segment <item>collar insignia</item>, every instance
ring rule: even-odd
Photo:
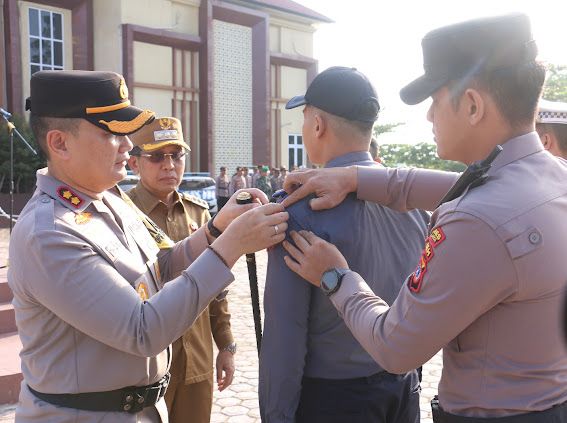
[[[57,189],[57,193],[60,198],[65,202],[73,207],[77,209],[83,204],[84,200],[80,197],[68,187],[62,186]]]

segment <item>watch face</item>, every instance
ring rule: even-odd
[[[326,271],[323,275],[321,281],[321,285],[323,289],[323,290],[328,292],[333,290],[336,288],[338,281],[338,276],[337,272],[333,269],[333,270]]]

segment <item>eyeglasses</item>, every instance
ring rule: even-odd
[[[164,161],[166,157],[170,157],[174,162],[180,162],[186,157],[188,153],[184,151],[180,151],[173,153],[141,153],[140,156],[147,158],[150,162],[155,164],[160,163]]]

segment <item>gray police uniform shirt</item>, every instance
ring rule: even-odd
[[[349,328],[364,347],[380,365],[392,372],[403,372],[423,364],[443,347],[443,371],[439,387],[440,404],[449,413],[473,417],[498,417],[548,409],[567,400],[567,353],[562,337],[561,311],[567,278],[566,254],[567,248],[567,162],[544,151],[536,132],[532,132],[509,140],[503,146],[503,151],[494,161],[486,183],[439,207],[432,216],[431,231],[422,257],[391,308],[372,294],[362,277],[353,272],[344,277],[342,287],[330,298]],[[358,197],[405,210],[409,207],[426,207],[442,198],[426,198],[415,186],[431,186],[434,193],[446,192],[454,176],[429,172],[358,169]]]
[[[289,269],[282,258],[287,254],[281,245],[270,249],[264,298],[265,326],[260,359],[259,397],[262,422],[294,422],[300,395],[302,377],[342,379],[370,376],[383,370],[353,337],[326,296]],[[345,256],[350,266],[368,279],[373,290],[389,302],[394,301],[406,276],[412,272],[415,262],[420,254],[426,234],[429,215],[423,212],[400,213],[369,202],[357,200],[354,194],[349,196],[337,208],[313,213],[309,206],[309,199],[305,199],[289,207],[289,230],[309,230],[336,245]],[[337,158],[329,162],[325,167],[334,167],[356,165],[372,167],[378,166],[367,152],[355,152]]]
[[[54,406],[38,399],[27,389],[27,385],[40,392],[53,394],[108,391],[130,386],[142,386],[154,383],[166,374],[169,364],[169,343],[181,336],[200,313],[233,279],[233,275],[211,251],[204,251],[208,243],[203,229],[170,249],[160,251],[134,210],[117,195],[109,191],[104,193],[102,200],[95,200],[51,177],[43,169],[37,173],[37,190],[21,213],[12,233],[9,252],[10,262],[8,281],[14,295],[13,301],[19,335],[22,341],[21,362],[24,377],[16,417],[17,422],[110,422],[161,421],[167,421],[167,413],[163,399],[154,407],[149,407],[137,415],[124,412],[92,412]],[[180,276],[161,287],[161,281],[188,267]]]

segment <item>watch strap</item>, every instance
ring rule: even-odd
[[[214,238],[218,238],[222,233],[214,224],[214,221],[216,217],[216,214],[213,218],[208,221],[207,226],[208,229],[210,233]]]

